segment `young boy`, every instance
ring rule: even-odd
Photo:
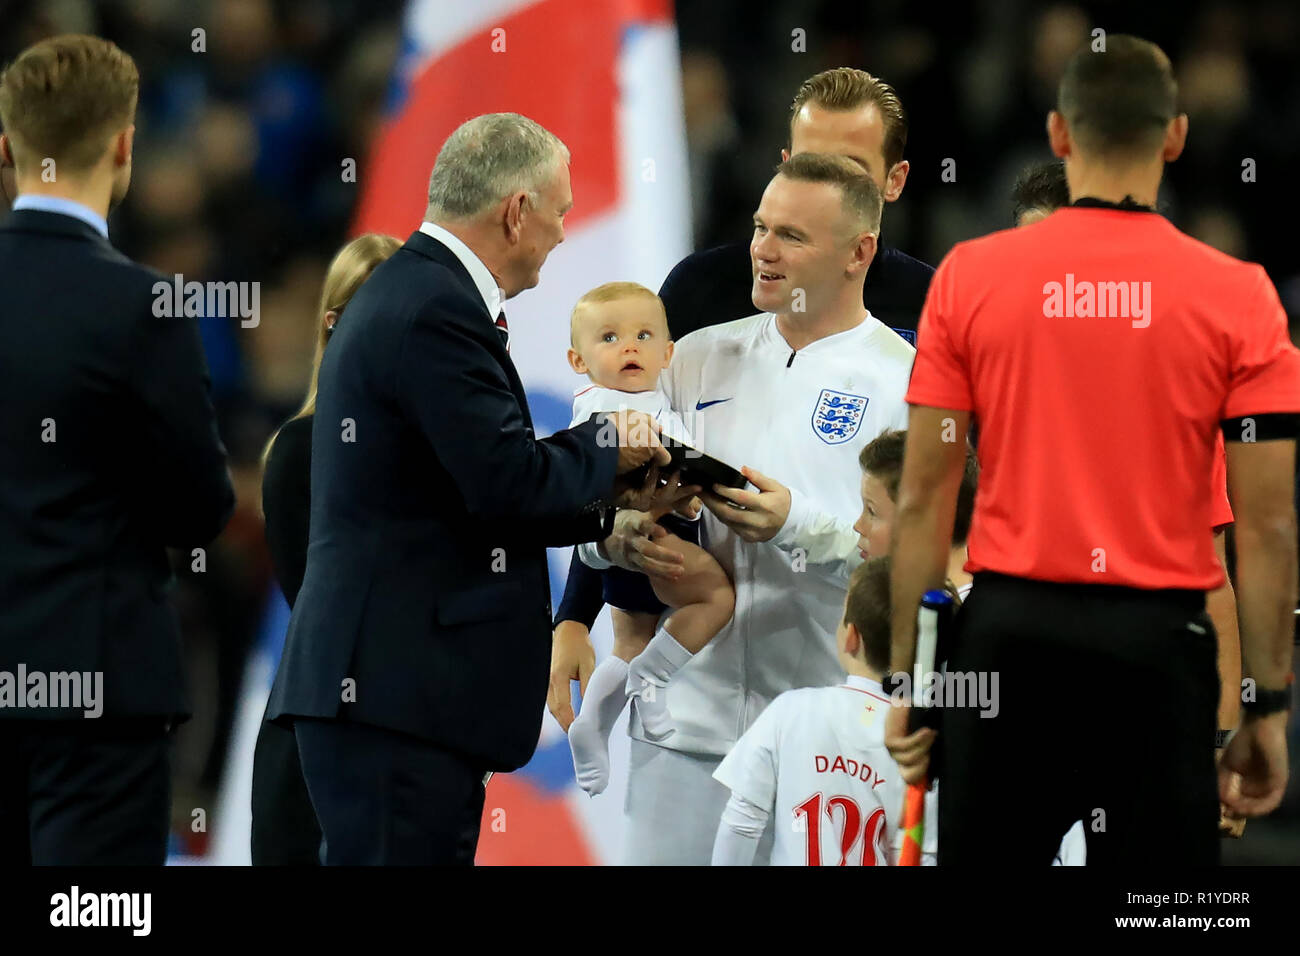
[[[858,461],[863,474],[861,488],[863,511],[854,527],[859,535],[859,550],[864,559],[888,555],[895,509],[895,501],[901,475],[906,436],[906,430],[889,430],[882,433],[862,449]],[[975,452],[968,445],[965,467],[959,488],[947,577],[963,601],[971,589],[972,577],[963,569],[967,558],[966,542],[972,517],[979,470]]]
[[[614,631],[614,651],[592,672],[579,714],[568,731],[578,784],[592,796],[603,791],[608,781],[608,736],[628,697],[638,696],[637,711],[647,734],[660,739],[673,732],[664,689],[673,674],[705,646],[730,620],[734,607],[734,587],[717,561],[698,544],[698,523],[671,514],[661,520],[670,533],[655,542],[680,552],[685,560],[683,574],[675,581],[614,568],[602,571],[604,600],[610,605]],[[662,430],[662,441],[690,443],[690,436],[659,385],[659,374],[669,366],[673,350],[663,304],[651,290],[632,282],[613,282],[597,287],[581,297],[572,311],[569,362],[574,371],[588,376],[592,384],[575,392],[573,422],[584,421],[597,412],[633,408],[654,416]],[[666,609],[672,609],[660,630],[658,621]]]
[[[859,547],[864,559],[887,554],[892,533],[896,498],[902,470],[907,432],[902,430],[884,432],[862,449],[859,459],[862,475],[863,512],[854,528],[859,534]],[[967,598],[973,586],[973,578],[963,569],[967,559],[967,541],[974,507],[979,471],[975,451],[968,446],[964,471],[958,492],[947,578],[961,601]],[[1086,854],[1085,839],[1082,822],[1077,822],[1067,833],[1053,865],[1084,865]]]
[[[902,840],[901,827],[905,784],[883,742],[885,719],[891,702],[880,683],[890,656],[889,558],[873,558],[853,570],[846,595],[843,618],[836,634],[838,655],[848,677],[842,685],[784,691],[765,709],[719,765],[713,776],[732,791],[715,836],[713,865],[751,865],[770,814],[776,812],[771,865],[892,865]],[[923,863],[933,866],[937,847],[937,804],[934,792],[928,795]]]

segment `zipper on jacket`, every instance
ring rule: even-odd
[[[791,367],[795,357],[796,352],[792,348],[791,354],[787,363],[786,367],[787,369]]]

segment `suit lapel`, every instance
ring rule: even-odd
[[[513,391],[517,398],[527,426],[531,430],[533,425],[525,391],[514,364],[507,355],[503,365]]]
[[[440,242],[417,229],[407,241],[406,247],[428,258],[449,269],[457,281],[476,304],[479,313],[487,317],[489,324],[495,323],[496,316],[489,315],[477,287],[465,266],[455,254]]]

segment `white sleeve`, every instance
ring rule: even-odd
[[[595,570],[606,570],[614,565],[601,556],[598,549],[599,542],[585,542],[577,545],[576,550],[579,559],[585,565]]]
[[[733,793],[724,809],[715,838],[711,862],[712,866],[751,866],[766,826],[769,815],[768,811],[748,801],[738,794]]]
[[[713,865],[751,865],[769,815],[775,803],[776,794],[778,714],[784,704],[780,696],[765,709],[725,756],[713,774],[714,778],[731,790],[731,797],[723,813],[715,839]]]
[[[858,547],[858,536],[849,523],[819,510],[806,495],[791,487],[791,507],[785,523],[772,540],[775,546],[788,553],[799,551],[807,566],[842,586],[846,586],[851,573],[862,561]]]
[[[1083,822],[1079,819],[1065,835],[1052,865],[1057,866],[1081,866],[1086,865],[1086,837]]]
[[[778,724],[779,711],[783,709],[781,695],[765,709],[725,756],[713,774],[714,778],[751,804],[769,810],[775,805],[777,772]]]

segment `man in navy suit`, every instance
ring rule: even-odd
[[[139,75],[130,57],[109,42],[90,36],[60,36],[34,44],[0,75],[0,187],[20,194],[0,229],[0,342],[0,642],[0,864],[85,865],[163,864],[170,822],[170,727],[188,715],[177,622],[165,596],[172,577],[165,547],[190,550],[216,536],[232,513],[235,499],[215,421],[196,321],[160,307],[155,287],[171,281],[132,262],[109,245],[106,215],[129,186]]]
[[[537,440],[522,385],[510,358],[503,301],[537,284],[542,263],[563,237],[563,217],[572,204],[567,149],[553,134],[518,114],[488,114],[465,122],[443,144],[431,176],[426,220],[401,249],[377,268],[340,317],[320,370],[318,405],[313,425],[312,500],[307,566],[272,695],[269,717],[292,717],[308,789],[322,826],[326,864],[472,864],[488,772],[516,770],[531,757],[538,739],[547,685],[551,609],[545,548],[601,539],[612,531],[617,476],[669,459],[647,418],[636,411],[602,417]]]

